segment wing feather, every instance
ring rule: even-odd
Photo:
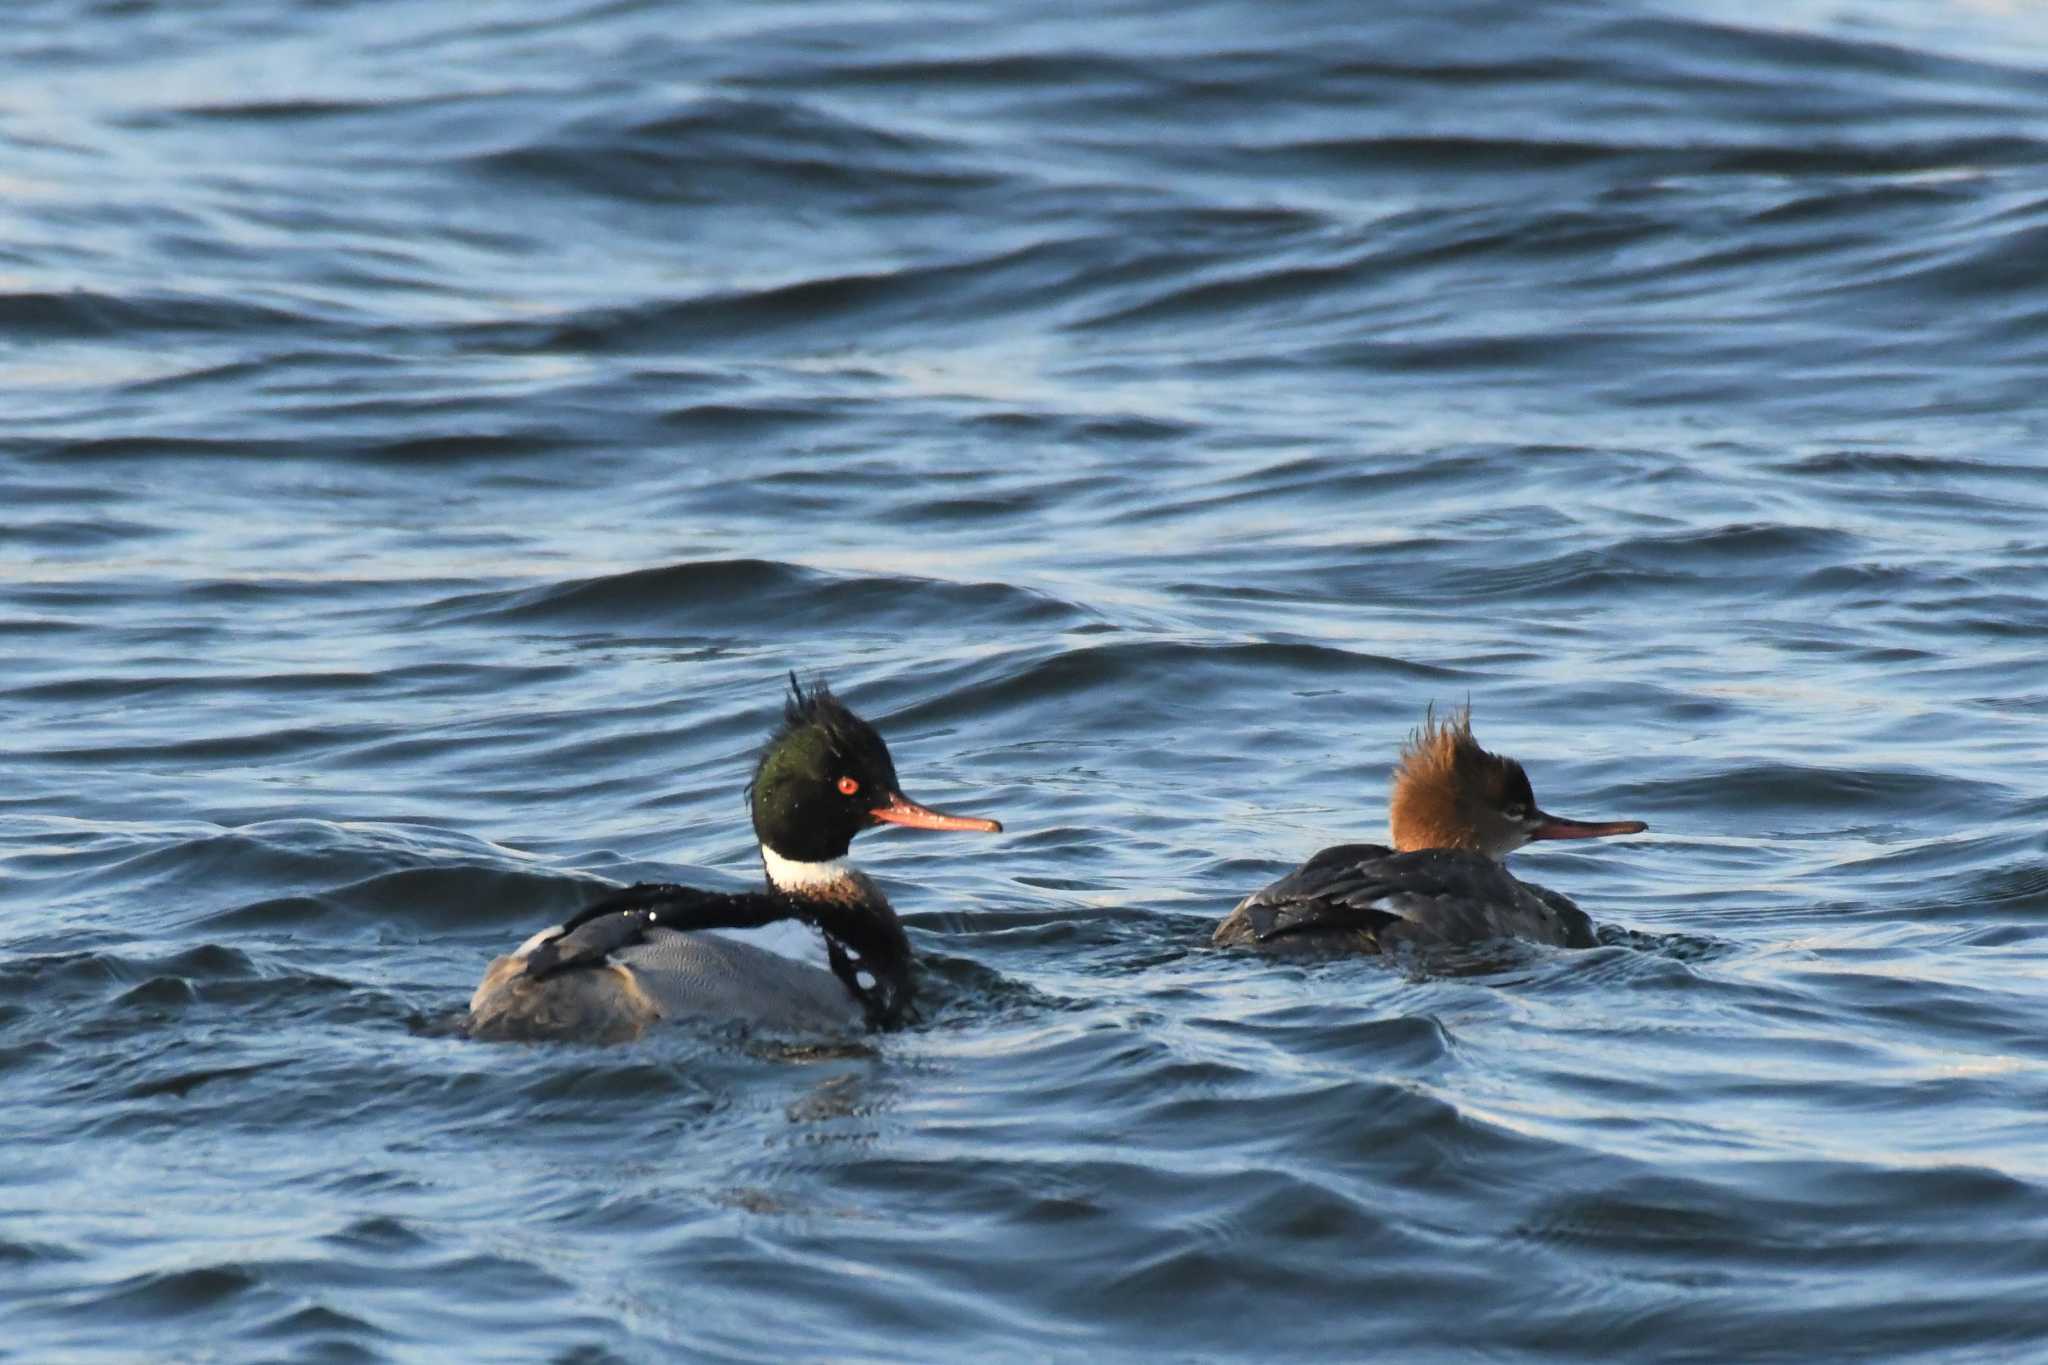
[[[752,928],[786,919],[803,917],[803,907],[792,898],[769,892],[717,892],[674,884],[642,883],[602,897],[525,953],[525,974],[539,980],[575,968],[604,965],[619,950],[645,941],[650,931],[661,928],[680,931]]]
[[[1514,937],[1561,946],[1588,947],[1594,944],[1591,921],[1564,896],[1519,882],[1504,867],[1482,855],[1454,850],[1426,850],[1399,854],[1379,845],[1343,845],[1322,850],[1303,865],[1240,902],[1214,933],[1216,944],[1265,948],[1370,951],[1401,943],[1427,945],[1472,943],[1498,937]]]

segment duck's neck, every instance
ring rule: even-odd
[[[843,861],[804,862],[786,858],[764,843],[760,850],[768,881],[777,891],[805,904],[801,916],[824,933],[832,972],[859,1001],[873,1026],[890,1028],[903,1022],[908,1014],[914,990],[909,942],[885,896],[873,881]]]
[[[1481,847],[1472,839],[1450,839],[1435,841],[1424,839],[1404,839],[1395,836],[1393,843],[1394,850],[1401,853],[1431,851],[1464,852],[1477,853],[1497,864],[1504,864],[1509,850]]]
[[[785,857],[763,842],[760,850],[767,881],[778,891],[805,901],[888,909],[888,902],[874,882],[842,859],[816,862],[804,862]]]

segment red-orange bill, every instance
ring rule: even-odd
[[[1640,821],[1592,822],[1577,821],[1538,812],[1538,817],[1544,822],[1532,830],[1528,837],[1530,841],[1549,839],[1581,839],[1638,833],[1647,830],[1647,824]]]
[[[1001,832],[1002,826],[997,820],[949,814],[930,809],[898,793],[891,793],[884,805],[870,810],[870,814],[875,820],[922,829],[960,831]]]

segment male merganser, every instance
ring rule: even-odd
[[[1356,843],[1324,849],[1295,870],[1242,901],[1213,933],[1214,944],[1276,951],[1329,953],[1386,951],[1401,944],[1452,945],[1508,936],[1577,949],[1595,945],[1592,922],[1572,901],[1557,893],[1517,880],[1502,864],[1507,854],[1534,840],[1587,838],[1643,832],[1648,826],[1640,821],[1589,823],[1555,817],[1538,808],[1522,765],[1482,749],[1471,733],[1469,706],[1440,724],[1432,711],[1403,748],[1395,775],[1388,817],[1394,848]]]
[[[615,1041],[637,1037],[651,1024],[680,1014],[742,1020],[808,1033],[887,1027],[903,1022],[913,994],[910,943],[881,889],[866,876],[840,861],[856,832],[884,823],[939,830],[1001,831],[998,821],[935,812],[902,795],[889,750],[877,732],[834,697],[820,680],[806,690],[793,675],[782,724],[763,748],[748,791],[769,890],[733,893],[666,884],[638,884],[606,897],[492,962],[470,1002],[467,1030],[474,1038]],[[822,935],[830,971],[705,930],[750,928],[792,919]]]

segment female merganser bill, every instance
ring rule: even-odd
[[[1387,951],[1405,943],[1424,947],[1512,937],[1565,947],[1591,947],[1596,943],[1590,918],[1563,895],[1518,880],[1502,866],[1506,855],[1528,842],[1639,833],[1648,828],[1642,821],[1590,823],[1558,818],[1539,809],[1521,764],[1482,749],[1471,733],[1469,706],[1440,724],[1432,711],[1404,747],[1395,773],[1388,817],[1394,848],[1354,843],[1324,849],[1292,872],[1244,899],[1214,931],[1214,944],[1286,952],[1342,953]]]
[[[767,891],[721,892],[668,884],[639,884],[606,897],[492,962],[470,1002],[467,1032],[488,1039],[617,1041],[637,1037],[651,1024],[680,1014],[739,1020],[808,1033],[889,1027],[904,1021],[913,993],[910,944],[886,897],[871,879],[840,861],[856,832],[884,823],[939,830],[1001,831],[998,821],[935,812],[903,796],[888,748],[876,731],[831,695],[821,680],[806,690],[793,676],[782,724],[763,748],[749,790],[749,803],[768,883]],[[751,928],[794,919],[822,936],[830,971],[705,930]]]

